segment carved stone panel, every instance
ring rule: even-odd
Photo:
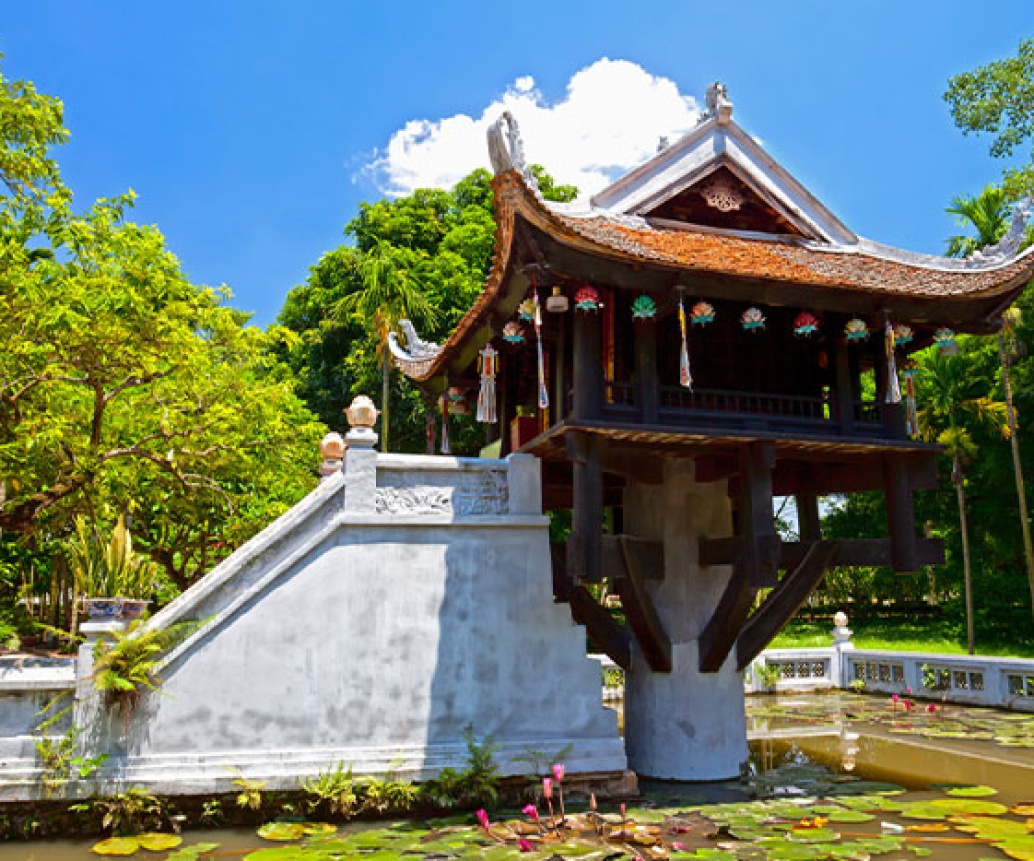
[[[494,469],[469,472],[416,472],[381,472],[378,477],[379,485],[375,497],[375,511],[380,514],[407,515],[498,516],[508,514],[509,506],[507,476],[505,470]]]

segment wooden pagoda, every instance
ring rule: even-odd
[[[672,670],[672,640],[656,588],[673,562],[671,541],[626,530],[625,503],[629,486],[662,486],[671,460],[692,461],[695,483],[723,483],[732,513],[731,535],[700,535],[695,564],[729,571],[696,632],[698,671],[715,673],[729,660],[741,671],[786,623],[831,565],[889,565],[901,573],[943,561],[940,541],[916,536],[912,492],[935,485],[937,448],[916,438],[908,356],[933,342],[950,351],[955,333],[991,333],[1034,271],[1034,254],[1015,255],[1017,231],[982,257],[963,261],[904,252],[856,236],[735,123],[723,86],[708,92],[708,108],[695,130],[582,205],[545,203],[524,164],[515,122],[507,115],[489,132],[498,220],[494,264],[482,294],[443,346],[424,344],[410,328],[405,344],[393,343],[399,367],[429,394],[473,401],[484,391],[478,367],[488,343],[496,352],[495,406],[502,454],[520,450],[542,459],[544,509],[571,509],[571,535],[554,558],[555,593],[618,663],[628,668],[635,649],[654,673]],[[822,537],[818,501],[822,495],[876,490],[886,495],[887,534],[864,540],[834,541]],[[618,626],[594,601],[585,585],[608,579],[623,600],[628,627]],[[800,539],[784,542],[775,530],[773,496],[796,497]],[[758,590],[771,588],[763,603],[755,607]]]

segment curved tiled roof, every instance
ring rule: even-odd
[[[416,363],[398,362],[406,374],[418,381],[429,379],[444,370],[451,352],[483,323],[502,284],[515,252],[513,245],[514,222],[517,215],[562,244],[587,253],[621,262],[644,263],[677,272],[704,273],[753,281],[777,282],[826,289],[884,295],[889,299],[902,298],[939,301],[968,297],[1011,299],[1034,274],[1034,248],[1008,260],[983,264],[910,254],[868,242],[847,246],[781,237],[750,236],[691,227],[663,229],[638,218],[612,217],[600,211],[574,215],[551,209],[514,170],[494,177],[497,216],[495,259],[482,293],[433,361]]]

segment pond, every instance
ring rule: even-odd
[[[904,700],[835,693],[819,695],[751,697],[747,708],[752,752],[751,774],[743,781],[709,785],[643,782],[644,797],[621,814],[618,804],[600,804],[599,816],[569,799],[567,828],[551,829],[547,809],[539,805],[537,823],[517,810],[497,814],[487,830],[470,813],[447,821],[379,823],[309,829],[296,823],[267,831],[265,840],[252,829],[225,829],[185,832],[180,847],[160,851],[140,850],[134,857],[148,861],[249,858],[253,861],[325,861],[344,857],[375,861],[470,858],[486,861],[550,861],[558,856],[590,861],[624,858],[652,861],[706,858],[736,861],[882,858],[892,861],[922,857],[963,861],[997,858],[1034,859],[1034,715],[949,706],[906,705]],[[94,840],[25,842],[0,845],[0,861],[78,861],[99,856],[90,853]]]

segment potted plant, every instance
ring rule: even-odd
[[[76,535],[71,544],[70,561],[78,594],[90,619],[134,619],[142,615],[150,602],[157,567],[152,561],[133,550],[130,531],[121,514],[106,545],[82,517],[76,520]]]

